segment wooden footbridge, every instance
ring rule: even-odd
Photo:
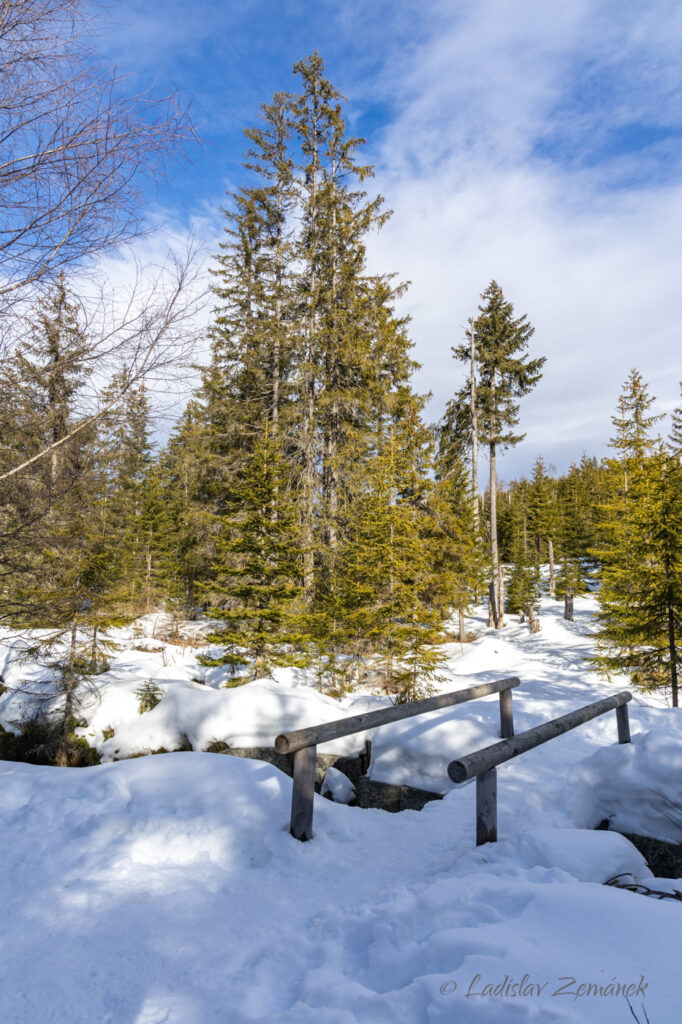
[[[518,677],[508,677],[501,680],[435,696],[414,702],[397,705],[286,733],[277,737],[275,744],[278,753],[294,755],[293,782],[290,833],[302,842],[312,838],[317,746],[322,743],[397,721],[460,704],[493,694],[499,694],[500,727],[500,741],[451,762],[448,766],[448,775],[453,782],[462,783],[476,777],[476,845],[497,841],[497,766],[606,713],[615,710],[619,743],[630,743],[630,734],[627,704],[633,695],[628,691],[622,691],[518,734],[514,734],[512,690],[520,684]]]

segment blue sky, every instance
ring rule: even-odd
[[[179,163],[153,199],[164,225],[158,232],[176,241],[192,228],[215,251],[225,190],[242,182],[243,129],[278,89],[296,89],[290,67],[316,48],[325,59],[328,77],[348,98],[346,113],[353,130],[367,138],[366,158],[376,166],[375,186],[395,215],[368,247],[372,270],[391,271],[412,282],[401,308],[411,314],[419,388],[433,393],[427,416],[435,420],[462,376],[449,354],[491,277],[535,326],[532,353],[548,356],[543,380],[522,406],[521,429],[527,430],[527,441],[504,457],[502,472],[508,479],[528,471],[539,452],[561,471],[584,451],[603,455],[619,390],[632,365],[639,368],[664,412],[679,403],[682,204],[682,6],[678,2],[613,0],[421,0],[316,0],[193,0],[120,0],[106,5],[111,21],[98,42],[104,56],[143,84],[170,82],[190,99],[203,146],[192,151],[193,166]]]

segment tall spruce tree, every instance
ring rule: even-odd
[[[633,682],[645,688],[670,687],[673,705],[677,707],[680,655],[676,640],[682,620],[682,519],[680,515],[679,484],[675,462],[653,436],[653,426],[659,417],[650,413],[653,400],[639,372],[633,369],[624,386],[613,421],[616,430],[610,445],[617,455],[609,461],[615,485],[610,500],[602,505],[598,544],[593,553],[598,558],[599,602],[596,665],[604,671],[631,672]]]
[[[299,356],[299,407],[302,413],[298,437],[301,456],[301,488],[305,586],[308,597],[333,584],[343,508],[349,491],[346,470],[355,454],[357,433],[365,427],[370,410],[370,388],[377,371],[372,361],[377,316],[382,314],[383,296],[373,286],[366,269],[365,236],[386,219],[381,196],[369,200],[360,185],[373,174],[372,167],[358,163],[357,152],[364,140],[348,134],[342,108],[344,98],[324,75],[324,63],[317,52],[293,66],[303,88],[292,104],[292,126],[299,149],[297,164],[297,186],[301,217],[297,251],[300,268],[298,279],[302,315]]]
[[[387,425],[408,435],[407,424],[422,400],[412,394],[409,379],[414,369],[405,319],[395,315],[394,303],[402,288],[388,277],[368,274],[364,239],[385,220],[381,196],[369,200],[361,186],[373,171],[356,159],[362,140],[348,135],[342,109],[343,97],[325,77],[323,60],[315,53],[294,67],[302,89],[298,95],[278,93],[272,104],[263,106],[260,126],[246,130],[251,147],[246,166],[254,178],[233,194],[223,245],[215,268],[218,303],[212,334],[212,359],[204,374],[195,409],[203,436],[199,478],[208,535],[215,549],[202,591],[214,608],[247,611],[246,595],[238,592],[244,544],[259,545],[256,534],[247,543],[246,532],[258,522],[257,488],[250,492],[243,482],[254,472],[253,457],[265,434],[277,445],[278,470],[271,514],[274,533],[280,520],[278,505],[295,509],[298,531],[291,544],[301,553],[305,605],[300,623],[328,665],[338,664],[348,637],[338,619],[348,589],[342,577],[346,569],[357,498],[365,494],[376,458],[383,449]]]
[[[478,374],[476,393],[480,439],[488,448],[490,468],[489,497],[491,572],[490,601],[491,620],[497,629],[503,625],[503,609],[499,606],[502,588],[497,527],[497,452],[519,443],[526,435],[512,432],[518,421],[519,399],[530,392],[540,379],[545,357],[530,359],[526,350],[534,331],[526,316],[515,317],[513,304],[506,300],[499,285],[493,280],[483,293],[474,327],[476,342],[475,358]],[[455,357],[470,359],[470,353],[456,349]]]

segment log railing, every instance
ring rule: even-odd
[[[396,705],[279,735],[274,744],[279,753],[294,755],[290,833],[302,842],[312,838],[313,811],[317,748],[319,744],[396,721],[467,702],[499,692],[500,734],[505,740],[514,736],[511,690],[521,682],[517,677],[509,677],[501,680],[408,703]]]
[[[633,695],[628,691],[621,691],[616,694],[491,745],[451,762],[448,767],[448,775],[453,782],[460,784],[476,776],[476,845],[497,841],[497,786],[496,769],[498,765],[612,710],[616,710],[618,740],[621,744],[630,742],[629,718],[627,704]]]

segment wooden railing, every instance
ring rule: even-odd
[[[621,691],[614,695],[574,711],[453,761],[448,765],[448,775],[453,782],[460,784],[476,776],[476,845],[497,841],[497,776],[496,769],[498,765],[612,710],[616,710],[618,740],[621,744],[630,742],[629,718],[627,704],[633,695],[628,691]]]
[[[501,680],[408,703],[396,705],[279,735],[274,744],[279,753],[294,755],[292,801],[290,831],[295,838],[304,841],[312,838],[317,746],[322,743],[397,721],[466,702],[499,692],[500,734],[503,738],[511,738],[514,734],[511,690],[521,682],[517,677],[509,677]]]

